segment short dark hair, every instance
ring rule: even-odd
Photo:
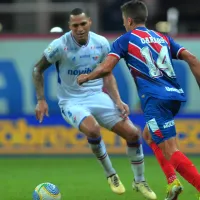
[[[76,8],[74,9],[68,14],[73,15],[79,15],[83,13],[85,13],[86,17],[87,16],[89,15],[82,9],[80,8]]]
[[[144,2],[143,2],[139,0],[134,0],[127,2],[121,6],[121,9],[122,13],[126,16],[124,17],[129,17],[133,19],[136,24],[143,23],[145,23],[147,21],[148,13],[147,7]]]

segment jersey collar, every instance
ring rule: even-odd
[[[140,27],[137,27],[133,30],[143,30],[143,31],[147,30],[147,28],[143,26],[138,26]]]
[[[86,47],[89,43],[90,37],[90,33],[88,33],[88,40],[86,44],[84,45],[80,45],[75,39],[71,31],[70,34],[72,38],[72,39],[77,46],[82,47]]]

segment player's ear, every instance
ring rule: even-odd
[[[93,25],[92,24],[92,21],[90,17],[88,20],[89,22],[89,26]]]
[[[127,21],[129,26],[131,26],[133,23],[133,19],[129,17],[128,17]]]
[[[69,20],[68,25],[69,29],[71,29],[71,25]]]

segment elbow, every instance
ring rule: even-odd
[[[35,65],[32,72],[32,76],[35,77],[36,75],[37,73],[38,75],[38,70],[36,66]]]
[[[195,67],[199,65],[199,62],[196,56],[192,54],[188,54],[187,61],[190,66],[195,66]]]
[[[108,87],[106,86],[110,86],[109,85],[112,81],[113,77],[112,73],[111,73],[107,74],[107,75],[103,77],[104,85],[104,86]]]
[[[198,60],[195,55],[194,55],[188,51],[182,51],[180,55],[180,59],[185,61],[186,62],[191,66],[192,65],[196,65],[198,62]]]
[[[109,68],[103,68],[101,71],[101,72],[103,75],[107,75],[111,73],[113,71]]]
[[[34,78],[38,78],[37,77],[42,75],[42,73],[37,66],[38,65],[34,66],[32,73],[32,77]]]
[[[198,63],[198,61],[197,57],[191,54],[189,57],[191,63]]]

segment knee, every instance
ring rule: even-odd
[[[173,154],[169,149],[163,148],[165,149],[162,149],[163,154],[166,159],[169,160],[170,160],[172,154]]]
[[[128,132],[127,131],[126,137],[126,141],[129,142],[135,142],[139,140],[140,138],[140,130],[139,129],[135,127],[136,128],[132,129]]]
[[[171,149],[167,148],[169,149],[165,149],[163,152],[164,155],[167,160],[170,160],[171,156],[176,152],[173,148]]]
[[[152,142],[153,141],[150,133],[146,125],[143,131],[142,136],[145,141],[149,146]]]
[[[173,154],[173,152],[174,154],[177,150],[176,146],[173,146],[172,144],[172,146],[167,143],[167,141],[166,141],[162,144],[157,145],[161,148],[161,149],[164,156],[167,160],[171,160],[170,159]]]
[[[90,128],[87,135],[89,138],[98,138],[100,135],[100,126],[98,125],[93,125],[95,126],[91,127]]]
[[[153,140],[148,138],[146,138],[143,136],[144,141],[149,145],[153,142]]]

